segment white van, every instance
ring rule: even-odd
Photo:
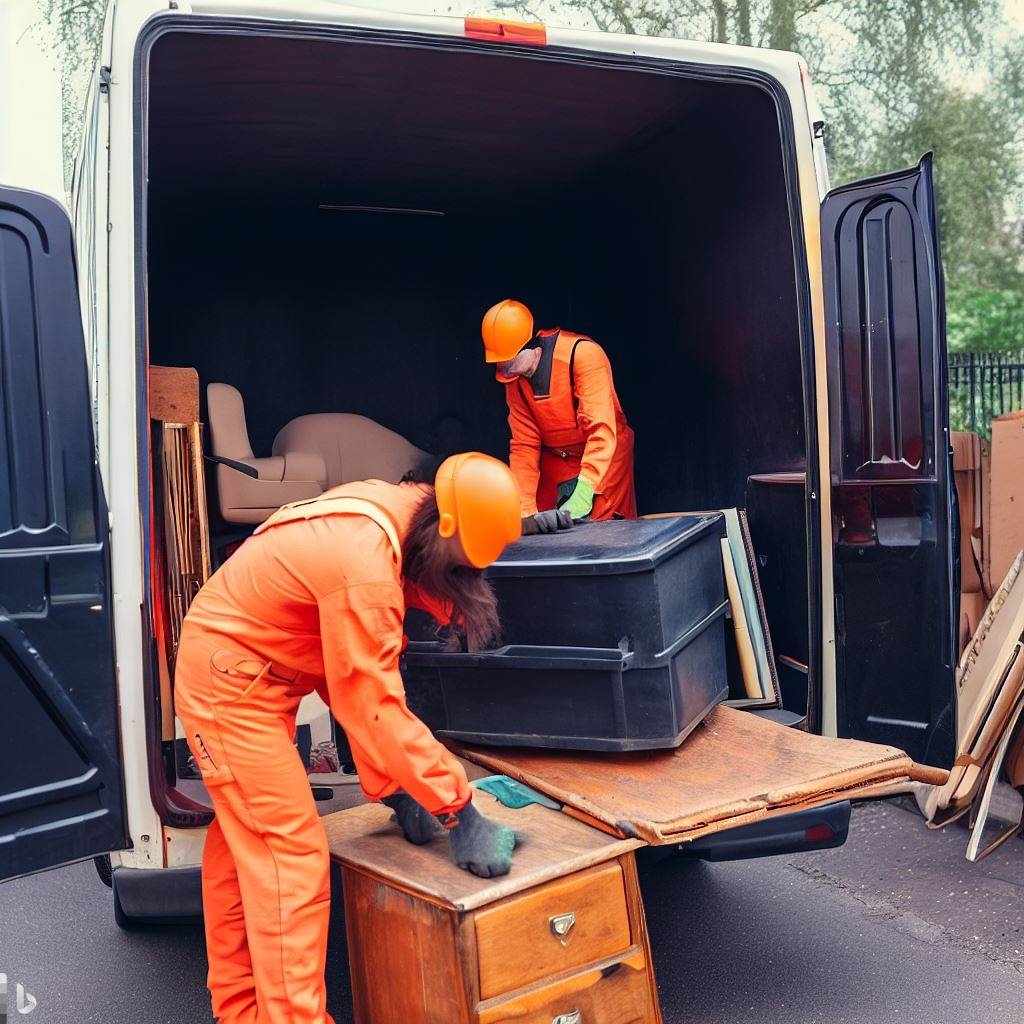
[[[774,649],[782,710],[814,731],[889,743],[932,765],[949,765],[954,751],[958,552],[949,459],[942,282],[929,158],[911,169],[829,191],[821,120],[804,63],[792,53],[351,8],[323,0],[115,0],[110,6],[75,185],[73,225],[55,199],[0,187],[0,669],[7,737],[0,760],[0,878],[110,852],[124,915],[165,916],[192,911],[208,808],[179,785],[180,747],[166,731],[157,667],[151,563],[157,557],[147,367],[195,367],[201,383],[229,383],[244,396],[252,450],[269,453],[276,431],[296,416],[324,411],[362,413],[427,449],[442,428],[463,447],[506,452],[503,397],[479,358],[480,313],[506,294],[527,300],[544,323],[591,334],[610,352],[618,391],[635,432],[640,512],[736,507],[747,510]]]

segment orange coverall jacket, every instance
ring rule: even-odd
[[[339,514],[331,508],[334,497],[365,499],[388,515],[401,542],[417,507],[433,491],[422,485],[370,481],[339,486],[310,501],[275,514],[207,582],[189,608],[181,640],[181,649],[198,642],[210,657],[217,650],[233,651],[298,676],[308,692],[317,689],[345,731],[366,797],[377,801],[401,787],[432,813],[440,814],[463,807],[471,795],[462,766],[408,709],[398,663],[403,646],[406,599],[401,572],[401,558],[380,526],[364,515]],[[439,608],[410,586],[412,601],[437,615]]]
[[[637,518],[633,476],[633,432],[628,425],[615,390],[610,363],[603,349],[590,338],[558,329],[538,332],[538,339],[554,338],[548,394],[536,394],[534,388],[540,382],[519,377],[505,383],[511,433],[510,466],[522,492],[522,516],[556,507],[559,483],[581,476],[596,492],[591,519]]]

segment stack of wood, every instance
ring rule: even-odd
[[[199,402],[199,381],[196,369],[151,366],[149,382],[153,492],[151,534],[153,540],[151,555],[154,631],[158,645],[163,739],[174,739],[173,706],[171,680],[184,617],[192,600],[211,573],[211,561]]]

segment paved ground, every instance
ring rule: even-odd
[[[979,866],[963,860],[966,832],[929,833],[915,814],[891,803],[866,805],[855,810],[851,839],[844,848],[819,854],[723,865],[697,865],[670,861],[644,867],[642,878],[666,1023],[793,1024],[889,1024],[987,1024],[1024,1019],[1024,844],[1016,839]],[[211,1012],[203,985],[205,962],[200,928],[192,926],[122,934],[113,923],[109,893],[88,863],[0,886],[0,969],[35,995],[39,1007],[25,1019],[40,1024],[208,1024]],[[352,1021],[341,914],[334,914],[328,969],[331,1008],[339,1024]]]

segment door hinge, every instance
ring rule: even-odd
[[[99,69],[99,87],[101,93],[108,93],[111,83],[111,75],[110,68],[106,66],[101,66]]]

